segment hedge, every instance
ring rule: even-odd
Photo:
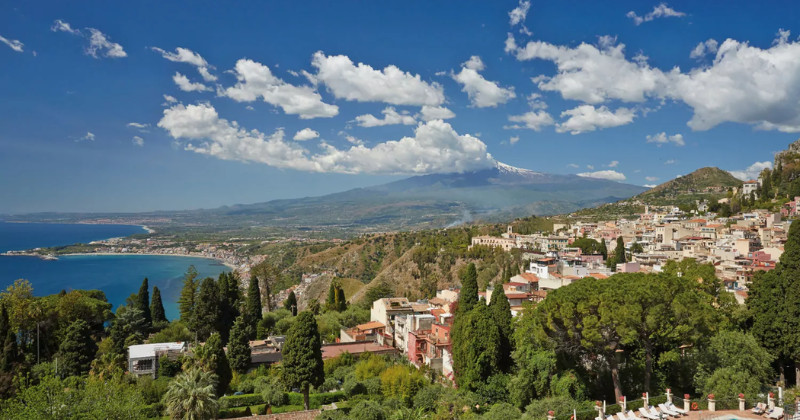
[[[250,406],[256,405],[263,404],[263,397],[259,394],[244,394],[242,395],[224,396],[220,398],[220,403],[229,408],[234,408]]]
[[[163,403],[158,402],[148,405],[142,405],[142,414],[147,418],[158,418],[162,417],[162,413],[164,412],[164,407]]]
[[[264,404],[264,400],[260,394],[245,394],[241,395],[225,396],[219,399],[227,408],[234,408],[259,405]],[[318,408],[322,405],[325,405],[340,401],[346,398],[344,391],[338,391],[334,392],[309,394],[309,403],[312,408]],[[303,395],[300,393],[288,392],[289,400],[289,405],[303,406]]]

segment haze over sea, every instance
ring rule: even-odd
[[[194,265],[202,278],[208,276],[217,277],[219,273],[230,270],[216,260],[191,257],[135,255],[78,255],[74,256],[60,256],[58,260],[44,260],[36,257],[18,256],[0,256],[0,290],[4,290],[16,280],[21,278],[31,281],[35,295],[40,296],[76,289],[101,289],[115,308],[124,302],[129,295],[137,292],[144,277],[148,277],[151,288],[156,285],[160,289],[167,317],[173,319],[178,317],[177,301],[182,285],[183,275],[190,265]],[[141,226],[120,225],[10,223],[0,221],[0,252],[82,243],[109,238],[127,236],[146,232]]]

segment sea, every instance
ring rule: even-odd
[[[133,293],[137,293],[143,279],[148,278],[150,287],[156,286],[160,289],[166,314],[169,319],[176,319],[179,315],[177,302],[182,286],[184,274],[191,265],[195,266],[201,278],[214,277],[231,270],[218,260],[192,257],[136,255],[77,255],[73,256],[59,256],[57,260],[47,260],[29,256],[0,256],[0,292],[19,279],[26,279],[32,284],[34,295],[41,296],[58,293],[62,290],[91,289],[101,289],[115,309]],[[11,223],[0,221],[0,252],[66,245],[127,236],[147,232],[142,226],[127,225],[89,224]]]

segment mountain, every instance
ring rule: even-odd
[[[474,220],[501,221],[523,216],[560,214],[624,199],[642,192],[647,188],[612,181],[568,175],[547,174],[498,163],[495,167],[473,172],[415,176],[386,184],[315,197],[275,200],[262,203],[226,206],[215,209],[131,214],[31,215],[15,219],[25,220],[58,221],[81,220],[130,221],[139,220],[153,227],[188,226],[195,230],[231,230],[269,227],[273,231],[340,231],[351,233],[446,227]]]
[[[674,199],[683,196],[692,196],[706,194],[718,194],[725,193],[729,188],[742,186],[742,181],[734,177],[728,172],[715,167],[703,167],[691,173],[674,179],[661,184],[633,198],[646,202],[655,199],[669,198]]]

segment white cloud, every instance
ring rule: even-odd
[[[674,143],[677,146],[684,146],[685,142],[682,134],[667,135],[664,131],[653,135],[646,135],[646,143],[655,143],[659,145],[659,147],[664,144]]]
[[[623,181],[626,179],[625,175],[619,172],[612,170],[601,170],[601,171],[578,173],[577,175],[583,177],[609,180],[616,181]]]
[[[594,166],[589,164],[586,165],[587,169],[594,170]]]
[[[77,139],[76,141],[80,142],[81,141],[94,141],[95,139],[95,134],[91,133],[93,132],[88,132],[83,136]]]
[[[0,36],[0,41],[8,46],[13,50],[17,52],[23,52],[23,49],[24,45],[21,41],[17,40],[9,39],[2,36]]]
[[[51,27],[51,31],[56,32],[63,32],[89,39],[89,45],[85,48],[85,53],[95,58],[99,58],[101,56],[111,58],[123,58],[128,56],[120,44],[112,42],[107,35],[94,28],[84,28],[90,33],[87,35],[77,29],[73,29],[70,24],[57,18]]]
[[[634,110],[622,107],[613,112],[605,106],[601,106],[597,108],[591,105],[581,105],[577,107],[569,110],[561,112],[561,117],[570,116],[567,120],[556,125],[556,131],[560,133],[569,132],[573,135],[593,131],[597,129],[601,129],[615,127],[628,124],[632,122],[635,116]]]
[[[241,59],[236,62],[234,72],[238,81],[236,85],[228,88],[219,93],[238,102],[251,102],[256,100],[260,97],[265,102],[281,108],[286,114],[297,115],[302,119],[308,119],[321,117],[325,118],[337,115],[339,111],[338,106],[324,103],[321,96],[314,87],[292,85],[273,75],[268,66],[248,59]]]
[[[66,32],[75,35],[81,35],[80,31],[72,28],[70,24],[64,21],[57,19],[51,27],[51,31],[56,32]]]
[[[460,72],[451,74],[452,78],[463,86],[462,91],[467,93],[472,105],[480,108],[489,107],[495,107],[499,104],[503,104],[516,97],[513,87],[507,88],[500,87],[496,82],[486,80],[479,72],[486,68],[479,56],[472,56],[468,61],[462,64],[462,68]]]
[[[520,0],[519,5],[510,12],[509,11],[510,25],[513,26],[522,23],[524,23],[531,5],[530,1],[526,0]]]
[[[618,166],[619,165],[619,161],[615,160],[613,160],[606,166],[613,168]]]
[[[132,141],[133,144],[137,146],[142,147],[144,144],[144,139],[141,137],[137,136],[133,136]]]
[[[509,143],[512,145],[516,144],[519,141],[520,137],[518,136],[511,136],[509,140]]]
[[[423,105],[418,116],[418,117],[424,121],[429,121],[437,119],[442,120],[454,118],[456,115],[454,112],[447,108],[442,106],[435,106]]]
[[[646,179],[645,180],[649,182],[653,182],[659,180],[659,178],[657,177],[652,176],[648,176],[644,178]]]
[[[566,165],[569,167],[574,168],[579,168],[579,165],[578,165],[574,163],[570,163]]]
[[[354,118],[360,127],[371,127],[391,125],[401,124],[406,125],[412,125],[416,124],[416,119],[412,116],[405,113],[399,113],[392,107],[387,107],[380,112],[385,116],[382,120],[370,114],[360,115]]]
[[[685,16],[685,13],[676,11],[668,6],[664,3],[661,3],[655,7],[652,11],[643,16],[639,16],[633,11],[629,11],[626,15],[627,17],[632,19],[637,26],[645,22],[649,22],[657,18],[670,17],[681,17]]]
[[[666,161],[665,160],[664,165],[671,165],[677,163],[677,161],[673,159],[670,159]]]
[[[543,110],[538,111],[532,111],[519,115],[510,115],[508,118],[509,122],[522,123],[522,125],[518,124],[503,126],[507,129],[519,129],[524,128],[531,129],[535,131],[540,131],[542,127],[553,125],[554,121],[551,115]]]
[[[390,65],[381,70],[377,70],[366,64],[360,63],[356,65],[346,55],[328,56],[321,52],[316,52],[313,56],[312,65],[317,68],[316,78],[320,83],[324,83],[328,89],[335,97],[353,101],[368,102],[383,102],[396,105],[427,105],[438,106],[444,102],[444,95],[443,88],[437,83],[429,83],[422,81],[421,77],[401,70],[394,65]]]
[[[175,103],[178,102],[176,98],[170,95],[168,95],[164,94],[163,97],[165,101],[165,104]]]
[[[143,123],[132,122],[127,124],[125,124],[129,127],[130,127],[138,129],[144,129],[149,127],[149,124]]]
[[[178,87],[183,91],[189,92],[198,91],[209,91],[212,89],[207,86],[203,84],[198,82],[194,83],[189,80],[186,76],[178,72],[177,71],[173,77],[173,80]]]
[[[305,128],[295,133],[297,134],[293,135],[293,140],[298,141],[304,141],[314,139],[320,136],[319,132],[315,131],[310,128]]]
[[[121,45],[117,43],[111,42],[107,35],[104,34],[98,30],[93,28],[86,28],[90,31],[89,41],[89,45],[86,49],[86,53],[94,58],[98,58],[98,55],[111,58],[123,58],[127,56],[127,54]]]
[[[703,57],[708,54],[715,54],[718,50],[718,42],[713,39],[708,39],[707,41],[701,42],[692,50],[690,54],[690,58],[699,58]]]
[[[173,138],[185,140],[184,149],[222,159],[261,163],[276,167],[318,172],[389,174],[416,174],[470,171],[494,166],[495,162],[480,139],[467,134],[460,135],[448,123],[438,120],[418,124],[413,137],[405,137],[399,140],[380,143],[371,148],[363,145],[355,145],[347,149],[338,149],[326,143],[320,143],[323,151],[313,155],[299,144],[286,142],[284,131],[278,128],[271,136],[255,130],[246,130],[236,123],[220,118],[211,104],[202,104],[185,106],[180,104],[165,110],[158,126],[168,131]]]
[[[736,178],[744,181],[757,179],[760,175],[761,171],[768,168],[771,169],[773,166],[772,162],[768,161],[761,162],[756,162],[751,165],[747,168],[743,170],[728,171]]]
[[[658,185],[654,184],[643,184],[643,187],[652,188],[656,187]]]
[[[210,73],[209,68],[210,67],[206,60],[199,54],[186,48],[181,47],[177,47],[174,53],[162,49],[157,47],[151,47],[152,50],[162,55],[162,57],[172,62],[187,63],[196,67],[201,76],[207,82],[212,82],[217,80],[216,76]]]

